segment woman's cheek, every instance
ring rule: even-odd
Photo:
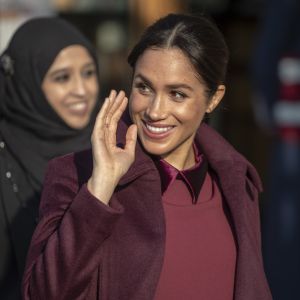
[[[139,110],[138,99],[134,93],[132,93],[129,100],[129,112],[131,120],[135,123],[136,123],[136,115],[138,114]]]
[[[187,105],[177,106],[176,105],[176,109],[177,110],[173,109],[174,116],[175,114],[181,121],[186,122],[184,121],[194,120],[196,121],[197,119],[202,117],[203,113],[203,109],[198,105],[194,105],[190,103],[185,104]]]
[[[132,115],[136,113],[138,113],[146,109],[147,107],[147,100],[141,95],[135,92],[133,92],[130,98],[129,104],[130,114]]]

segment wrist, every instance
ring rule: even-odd
[[[109,176],[105,176],[104,178],[96,178],[92,176],[88,181],[87,184],[87,188],[92,195],[105,204],[108,205],[114,191],[114,190],[117,185],[114,181],[109,178]]]

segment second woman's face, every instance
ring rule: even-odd
[[[44,78],[42,85],[42,89],[49,103],[62,120],[70,127],[76,129],[82,129],[89,123],[91,115],[96,103],[99,89],[95,63],[88,51],[83,46],[77,45],[72,45],[61,50],[50,67]]]
[[[194,155],[192,146],[195,135],[205,113],[213,110],[222,98],[225,90],[225,86],[219,86],[218,91],[211,99],[207,99],[205,91],[206,87],[200,80],[189,60],[181,51],[175,48],[169,49],[148,49],[140,56],[135,66],[130,103],[130,112],[133,122],[137,125],[139,137],[144,147],[149,153],[160,156],[172,165],[180,169],[188,167],[194,162]]]

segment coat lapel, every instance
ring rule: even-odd
[[[237,244],[237,259],[235,283],[235,300],[262,300],[271,299],[271,297],[264,273],[260,246],[259,219],[257,194],[250,192],[248,185],[251,184],[257,192],[262,190],[261,182],[257,173],[253,166],[218,134],[206,125],[202,125],[198,134],[197,139],[212,168],[217,174],[221,187],[222,192],[229,209],[232,220],[233,229]]]

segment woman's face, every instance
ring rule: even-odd
[[[160,156],[172,165],[180,169],[188,167],[194,164],[194,155],[192,145],[196,132],[206,112],[211,112],[217,105],[223,97],[225,90],[224,86],[220,85],[215,95],[208,100],[205,91],[206,87],[200,80],[194,68],[187,57],[179,50],[175,48],[168,49],[147,49],[139,58],[135,67],[130,100],[130,112],[133,122],[137,125],[139,137],[144,147],[149,153]]]
[[[85,47],[78,45],[72,45],[61,50],[50,67],[45,76],[42,85],[42,89],[49,103],[63,121],[72,128],[77,129],[82,129],[89,123],[90,117],[97,100],[98,92],[98,83],[95,63]]]

